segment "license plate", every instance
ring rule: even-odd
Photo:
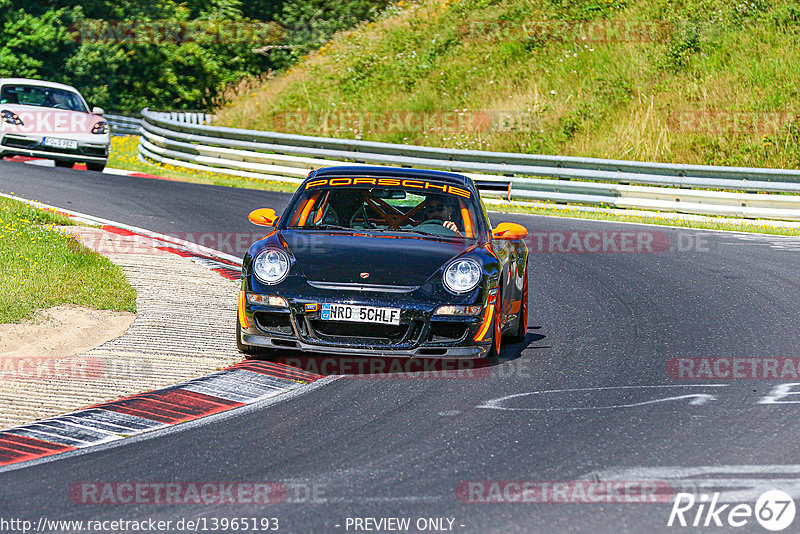
[[[77,141],[69,139],[58,138],[50,137],[44,137],[42,143],[43,145],[55,148],[72,149],[76,149],[78,145]]]
[[[341,304],[323,303],[321,311],[321,319],[326,320],[343,321],[376,323],[398,325],[400,324],[400,309],[394,308],[363,306]]]

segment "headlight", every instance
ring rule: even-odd
[[[461,259],[453,262],[446,268],[443,277],[443,281],[446,288],[452,292],[457,293],[465,293],[474,289],[479,283],[481,279],[481,269],[477,262],[467,259]]]
[[[105,121],[98,121],[93,127],[91,131],[92,134],[105,134],[109,132],[109,124]]]
[[[259,280],[266,284],[275,284],[283,280],[288,273],[290,264],[288,256],[282,251],[274,249],[267,249],[259,254],[255,259],[253,263],[253,269],[254,273]]]
[[[3,121],[9,124],[21,126],[24,124],[20,117],[16,114],[10,111],[5,110],[0,111],[0,116],[2,117]]]

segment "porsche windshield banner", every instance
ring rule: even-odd
[[[418,191],[423,190],[435,190],[465,198],[471,198],[471,191],[447,184],[425,180],[392,178],[358,177],[342,177],[340,178],[321,179],[309,181],[305,186],[305,189],[329,187],[366,186],[389,187],[395,187],[414,190]]]

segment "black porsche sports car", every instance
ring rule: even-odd
[[[275,229],[251,246],[243,261],[243,283],[239,298],[237,341],[240,350],[248,354],[285,349],[346,354],[452,358],[496,358],[501,350],[501,337],[520,342],[526,334],[528,309],[526,227],[505,222],[492,229],[474,181],[466,176],[444,172],[384,167],[329,167],[312,172],[299,187],[280,218],[273,209],[257,209],[249,215],[252,222]]]

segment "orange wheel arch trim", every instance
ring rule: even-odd
[[[494,317],[495,304],[489,304],[486,308],[483,321],[480,327],[478,332],[474,338],[475,341],[482,341],[489,330],[489,328],[492,324]]]
[[[249,322],[245,311],[246,301],[245,291],[239,291],[239,305],[238,309],[239,321],[242,328],[249,328]]]
[[[502,312],[502,288],[498,288],[498,292],[497,297],[498,300],[497,305],[497,310],[496,317],[494,323],[494,334],[492,342],[495,346],[495,351],[497,356],[501,355],[500,354],[501,348],[501,334]]]

